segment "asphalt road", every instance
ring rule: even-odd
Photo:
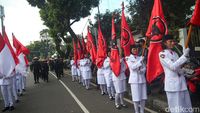
[[[15,105],[15,110],[11,112],[7,110],[7,112],[12,113],[134,113],[133,106],[133,105],[127,102],[128,108],[123,108],[119,110],[115,108],[114,103],[115,102],[109,100],[107,95],[102,96],[99,90],[94,86],[89,90],[87,90],[81,85],[76,82],[72,82],[71,80],[71,76],[67,75],[59,80],[54,77],[53,73],[50,72],[49,79],[50,83],[43,82],[41,79],[39,84],[34,84],[32,72],[27,78],[27,84],[26,91],[23,96],[20,97],[20,102],[16,104]],[[3,108],[3,103],[4,102],[0,101],[0,107]],[[151,113],[146,111],[145,111],[145,113]]]

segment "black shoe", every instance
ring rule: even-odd
[[[15,103],[19,103],[19,100],[16,100]]]
[[[15,109],[14,106],[10,106],[9,110],[11,111]]]
[[[5,108],[1,111],[4,112],[6,111],[9,110],[9,107],[3,107]]]
[[[24,92],[27,90],[23,89]]]

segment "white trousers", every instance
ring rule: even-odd
[[[4,102],[4,107],[6,107],[13,106],[12,93],[11,88],[12,90],[11,85],[1,85],[1,89],[2,95]]]

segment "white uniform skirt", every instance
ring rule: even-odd
[[[77,68],[77,73],[79,77],[81,76],[81,72],[79,68]]]
[[[92,75],[91,71],[82,71],[81,73],[84,80],[88,79],[92,79]]]
[[[147,92],[146,83],[134,83],[130,84],[131,87],[132,101],[137,101],[146,100],[147,98]]]
[[[114,87],[116,91],[116,93],[122,93],[126,91],[127,90],[126,85],[126,79],[122,79],[124,80],[119,80],[113,81]]]
[[[184,109],[188,110],[192,109],[192,108],[189,92],[186,90],[184,91],[170,92],[166,91],[167,97],[169,108],[169,109],[171,112],[172,113],[186,113],[186,112],[181,111]],[[189,112],[189,110],[187,113],[191,113],[193,112]]]
[[[107,87],[109,87],[113,86],[112,76],[112,72],[106,71],[104,71],[104,75],[106,82]]]
[[[106,82],[103,71],[102,69],[99,70],[98,68],[97,75],[97,83],[100,84],[106,84]]]
[[[77,76],[77,68],[71,68],[71,72],[72,76]]]

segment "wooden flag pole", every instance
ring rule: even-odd
[[[144,43],[142,52],[142,56],[144,56],[146,46],[147,42],[147,36],[145,39],[145,43]]]
[[[189,42],[191,38],[192,26],[192,24],[190,24],[190,25],[187,37],[185,45],[185,48],[188,48]]]

